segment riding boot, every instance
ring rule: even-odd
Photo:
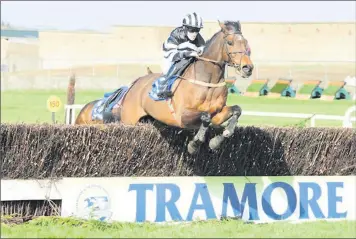
[[[173,64],[166,75],[162,76],[159,80],[159,84],[157,96],[161,98],[165,98],[172,97],[173,95],[172,91],[168,90],[168,79],[173,75],[175,68],[174,64]]]
[[[167,82],[168,78],[167,76],[163,76],[163,77],[159,79],[160,83],[159,85],[159,89],[157,95],[157,96],[161,98],[165,98],[172,97],[173,95],[173,94],[169,89],[168,91],[168,86]]]

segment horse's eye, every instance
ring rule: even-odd
[[[233,42],[231,41],[227,41],[228,45],[233,45]]]

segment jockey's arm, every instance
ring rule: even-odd
[[[194,55],[193,51],[194,52],[199,52],[199,51],[198,47],[193,44],[188,42],[184,42],[180,44],[177,40],[171,37],[169,37],[164,43],[163,45],[164,57],[170,59],[170,61],[174,62]]]
[[[189,42],[184,42],[179,45],[178,46],[178,51],[180,51],[180,57],[183,58],[192,56],[201,55],[204,49],[205,45],[205,41],[199,33],[197,37],[197,38],[194,42],[194,44]]]

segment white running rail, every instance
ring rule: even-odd
[[[265,112],[249,111],[242,111],[242,115],[250,116],[265,117],[272,117],[289,118],[293,118],[306,119],[310,118],[310,126],[314,128],[316,124],[316,120],[328,120],[343,121],[342,126],[345,128],[352,128],[352,121],[354,122],[356,121],[356,117],[351,117],[351,114],[356,110],[356,106],[352,106],[346,111],[344,116],[330,115],[314,114],[292,113]],[[76,109],[82,109],[85,105],[65,105],[66,115],[66,124],[74,124],[75,120],[76,113]],[[71,117],[69,116],[71,111]]]
[[[74,105],[65,105],[65,111],[66,117],[65,124],[69,124],[74,125],[76,114],[76,109],[77,109],[81,110],[84,106],[85,105],[72,104]]]
[[[351,107],[346,110],[344,117],[343,123],[343,127],[352,128],[352,122],[351,122],[353,118],[355,118],[354,116],[352,119],[351,114],[354,112],[356,112],[356,105],[355,105]]]

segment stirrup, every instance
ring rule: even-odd
[[[158,97],[163,98],[168,98],[173,96],[173,92],[168,90],[164,91],[163,91],[157,94]]]

